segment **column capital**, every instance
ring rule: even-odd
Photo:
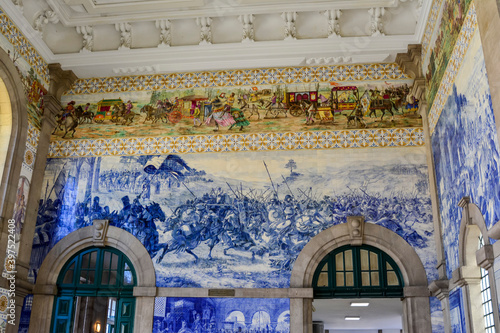
[[[71,86],[78,78],[71,70],[63,70],[59,63],[48,64],[49,73],[50,77],[50,84],[48,94],[55,96],[56,100],[60,100],[62,95],[65,91],[69,90]]]
[[[437,298],[441,301],[449,296],[449,280],[434,280],[436,281],[432,281],[428,288],[430,289],[431,295]]]

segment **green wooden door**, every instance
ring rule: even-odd
[[[70,296],[61,296],[56,298],[56,304],[54,320],[53,325],[53,333],[71,333],[71,325],[72,319],[74,298]]]
[[[135,308],[135,298],[122,298],[118,300],[118,314],[116,323],[117,323],[115,327],[117,328],[116,333],[132,333],[133,329]]]

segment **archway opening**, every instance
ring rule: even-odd
[[[313,320],[315,331],[342,332],[355,330],[361,332],[400,332],[403,327],[402,315],[403,309],[401,298],[403,294],[404,281],[399,268],[392,258],[382,251],[372,246],[352,246],[348,245],[337,248],[323,258],[316,269],[313,278],[314,301],[313,306]]]
[[[90,248],[79,252],[66,263],[59,275],[57,282],[58,293],[56,297],[51,332],[56,333],[91,332],[101,332],[112,333],[116,332],[129,333],[133,332],[135,305],[135,300],[133,296],[133,288],[138,284],[135,270],[130,261],[122,252],[112,248]]]
[[[12,111],[10,98],[4,81],[0,77],[0,175],[3,174],[4,169],[11,135],[12,127]]]

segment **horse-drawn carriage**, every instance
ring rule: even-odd
[[[94,117],[94,122],[97,123],[102,123],[106,120],[110,120],[114,122],[113,119],[113,111],[112,109],[114,105],[119,104],[123,104],[123,101],[120,99],[103,99],[97,103],[97,111],[95,116]]]

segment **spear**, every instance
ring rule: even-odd
[[[273,182],[266,163],[267,162],[263,161],[265,167],[270,181],[273,189],[275,193],[277,198],[278,198],[278,194],[276,188],[275,190],[274,184]]]

